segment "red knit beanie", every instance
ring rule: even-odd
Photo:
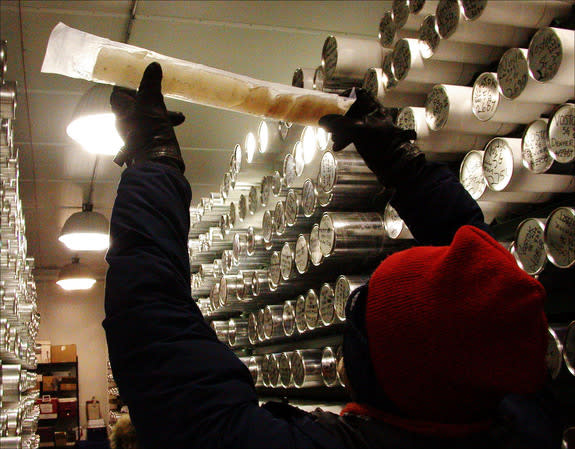
[[[529,393],[541,388],[545,375],[545,356],[547,344],[547,322],[542,308],[546,295],[541,284],[520,269],[511,255],[486,233],[472,226],[464,226],[457,232],[451,245],[447,247],[416,247],[391,255],[380,264],[369,282],[366,309],[366,327],[370,353],[376,376],[385,393],[404,415],[415,420],[442,423],[469,423],[488,418],[506,393]]]

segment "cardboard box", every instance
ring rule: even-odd
[[[48,395],[44,395],[41,399],[37,399],[35,403],[39,405],[40,413],[40,419],[56,419],[58,416],[58,398],[53,398]]]
[[[38,340],[36,343],[36,347],[37,363],[51,363],[51,342],[47,340]]]
[[[58,403],[58,412],[61,418],[72,418],[76,419],[78,415],[78,402],[76,398],[59,398]]]
[[[94,398],[96,397],[92,397],[91,401],[86,401],[86,412],[87,420],[97,420],[101,419],[101,414],[100,405],[99,401]]]
[[[76,344],[72,344],[68,345],[51,345],[51,363],[57,363],[76,362],[77,355],[76,350]]]
[[[53,376],[42,375],[42,392],[54,392],[58,390],[57,381],[57,377]]]
[[[54,442],[56,446],[66,446],[67,440],[65,431],[57,431],[55,432],[54,433]]]
[[[60,391],[75,391],[77,388],[77,378],[75,377],[62,377],[60,383]]]

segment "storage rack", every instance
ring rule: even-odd
[[[36,448],[40,445],[37,427],[40,412],[36,401],[39,395],[36,379],[36,339],[39,321],[35,280],[33,275],[34,259],[27,254],[26,229],[19,189],[19,180],[18,149],[14,147],[13,135],[17,98],[17,82],[4,80],[7,58],[7,41],[0,41],[0,116],[1,120],[0,145],[1,244],[0,265],[0,365],[1,373],[0,396],[0,445],[3,449]]]
[[[341,354],[343,306],[351,289],[364,282],[382,257],[415,244],[408,230],[392,208],[385,207],[390,192],[377,196],[377,183],[352,148],[333,155],[329,138],[321,129],[263,120],[257,130],[249,130],[244,141],[231,151],[230,167],[219,189],[190,209],[191,225],[189,247],[192,274],[192,295],[220,340],[230,345],[249,368],[260,396],[341,402],[346,399],[342,383],[334,368]],[[483,153],[491,139],[503,136],[501,149],[524,143],[527,126],[541,118],[552,125],[560,103],[572,104],[574,96],[573,66],[573,53],[567,38],[573,36],[573,6],[568,2],[546,2],[545,7],[528,2],[513,2],[522,21],[509,27],[501,2],[422,1],[394,0],[392,10],[384,14],[371,42],[335,36],[327,37],[318,68],[298,68],[294,73],[293,86],[339,93],[350,87],[364,87],[375,95],[399,126],[417,130],[417,143],[429,159],[445,161],[458,172],[467,152],[478,152],[480,159],[472,176],[460,180],[478,201],[497,239],[519,259],[516,247],[528,244],[516,242],[518,225],[529,217],[545,218],[558,207],[565,207],[566,227],[556,231],[573,259],[573,221],[569,221],[570,210],[575,206],[573,153],[562,159],[552,152],[548,133],[537,147],[550,161],[553,171],[531,170],[529,151],[512,154],[514,177],[525,176],[524,184],[511,179],[507,187],[490,189]],[[575,397],[573,271],[574,259],[563,265],[548,254],[554,245],[543,239],[543,227],[536,243],[543,252],[542,267],[534,274],[545,284],[549,297],[546,307],[550,328],[548,365],[566,425],[574,426]],[[515,91],[507,98],[489,74],[503,68],[495,81],[503,83],[506,73],[501,59],[509,48],[525,48],[542,34],[563,49],[562,55],[542,45],[520,51],[534,67],[538,60],[554,61],[556,71],[535,81],[531,72],[512,81]],[[371,224],[376,240],[348,242],[338,234],[345,251],[334,253],[326,236],[334,235],[330,221],[337,220],[354,234],[353,216]],[[362,48],[353,62],[344,56]],[[378,252],[365,251],[377,244]]]

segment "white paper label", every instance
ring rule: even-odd
[[[249,194],[249,209],[250,213],[255,214],[257,211],[259,207],[258,188],[257,190],[256,186],[252,186],[250,189]]]
[[[279,373],[282,386],[289,386],[291,379],[291,365],[289,360],[289,356],[282,354],[279,360]]]
[[[549,169],[553,162],[553,160],[547,146],[547,122],[544,120],[536,120],[529,125],[522,140],[522,154],[523,164],[531,171],[535,173],[543,173]]]
[[[473,199],[477,200],[484,194],[486,187],[486,181],[483,172],[483,156],[481,152],[475,151],[467,154],[462,162],[460,174],[460,181],[464,188],[466,189]]]
[[[335,241],[335,232],[331,218],[327,215],[324,215],[320,223],[319,230],[319,236],[320,250],[322,255],[326,256],[330,255],[333,249]]]
[[[335,156],[330,152],[326,152],[323,156],[320,163],[320,168],[318,176],[318,189],[322,190],[325,192],[330,192],[333,188],[335,182],[336,172],[336,165]]]
[[[485,72],[479,76],[474,85],[472,92],[472,104],[473,112],[478,119],[484,121],[491,119],[494,115],[496,113],[499,102],[499,96],[497,80],[491,73]]]
[[[305,299],[303,296],[299,296],[296,302],[295,319],[297,328],[300,333],[304,332],[307,328],[305,318]]]
[[[565,104],[555,112],[550,120],[548,132],[549,132],[549,150],[552,154],[555,160],[561,163],[569,163],[575,161],[575,105],[571,104]]]
[[[543,238],[543,229],[536,219],[530,219],[522,224],[517,232],[515,244],[516,255],[520,261],[524,270],[529,274],[534,275],[541,271],[546,261],[546,255]]]
[[[289,244],[285,243],[281,251],[280,263],[281,271],[281,275],[284,280],[288,280],[291,274],[293,265],[293,256],[292,251]]]
[[[305,376],[303,362],[301,356],[294,352],[294,356],[292,358],[292,366],[293,380],[295,385],[299,386],[303,385]]]
[[[287,187],[291,187],[295,181],[296,175],[296,163],[294,158],[290,153],[285,157],[283,166],[284,182]]]
[[[547,224],[547,228],[546,241],[549,253],[552,258],[554,264],[563,268],[568,267],[575,262],[575,212],[573,208],[562,207],[553,212],[549,218]]]
[[[295,261],[296,267],[299,273],[302,274],[307,270],[309,262],[309,251],[307,242],[305,236],[300,235],[297,240],[295,250]]]
[[[393,43],[395,37],[396,31],[393,21],[391,12],[387,11],[383,16],[380,21],[379,28],[379,40],[382,46],[386,47],[390,47]]]
[[[419,37],[420,49],[421,53],[424,58],[431,58],[436,50],[439,44],[441,39],[436,29],[436,23],[435,16],[429,14],[424,20],[419,31]]]
[[[321,263],[323,256],[321,250],[319,236],[319,226],[314,225],[310,233],[309,248],[310,254],[310,258],[313,264],[317,266]]]
[[[335,313],[334,306],[334,302],[335,298],[333,289],[328,285],[324,285],[320,292],[320,314],[322,321],[325,325],[329,325],[333,322]]]
[[[491,189],[498,191],[503,190],[509,183],[512,176],[513,168],[513,156],[511,150],[503,139],[495,138],[488,145],[484,153],[483,162],[483,169],[484,177]]]
[[[403,27],[407,21],[410,12],[409,10],[408,1],[394,1],[392,4],[392,12],[393,18],[397,28]]]
[[[334,309],[336,314],[340,320],[345,319],[345,307],[350,294],[350,287],[347,278],[341,276],[337,281],[335,288]]]
[[[336,69],[338,58],[338,54],[337,41],[334,36],[329,36],[326,40],[322,52],[322,61],[325,72],[327,77],[330,78],[333,76]]]
[[[388,203],[385,209],[384,216],[384,222],[385,228],[387,233],[390,238],[395,239],[400,235],[405,225],[403,221],[400,217],[395,209]]]
[[[396,45],[393,54],[393,72],[397,80],[401,80],[405,78],[409,71],[411,64],[411,53],[408,41],[404,40],[400,40]]]
[[[497,78],[502,92],[505,97],[511,99],[515,99],[524,89],[529,77],[527,61],[525,56],[519,48],[513,48],[506,51],[502,56],[498,65],[497,72]]]
[[[274,211],[274,222],[277,234],[280,235],[285,231],[285,219],[283,203],[281,200],[280,202],[276,203],[276,205]]]
[[[440,86],[435,86],[428,95],[425,103],[426,115],[426,120],[431,130],[439,130],[443,128],[447,122],[449,111],[449,99],[445,90],[445,89]]]
[[[287,195],[285,202],[285,216],[286,224],[292,226],[297,222],[298,204],[297,197],[296,193],[292,190],[290,190]]]
[[[319,318],[319,304],[317,296],[314,291],[310,291],[307,295],[305,301],[305,317],[306,323],[309,329],[313,329],[317,327]]]
[[[481,15],[487,4],[487,0],[460,0],[465,17],[469,20],[473,20],[477,18]]]
[[[302,206],[303,212],[306,217],[309,217],[314,214],[316,202],[315,189],[313,182],[308,179],[304,183],[302,193]]]
[[[273,218],[270,212],[266,211],[264,214],[262,222],[262,235],[265,242],[270,242],[272,238],[273,234]]]
[[[562,51],[561,42],[555,31],[549,28],[542,28],[534,35],[530,42],[529,49],[529,64],[530,70],[534,78],[538,81],[544,82],[552,80],[558,72],[562,59]]]
[[[437,26],[441,37],[445,39],[450,37],[456,31],[460,18],[460,6],[457,0],[448,0],[446,1],[440,1],[436,10]]]
[[[247,216],[247,210],[248,210],[246,197],[242,194],[240,197],[239,202],[239,212],[238,214],[241,221],[245,220]]]
[[[269,277],[270,281],[273,286],[278,286],[280,282],[281,270],[280,257],[276,250],[276,252],[272,253],[270,260],[269,273]]]
[[[284,306],[282,321],[284,332],[286,336],[290,336],[294,333],[295,317],[295,311],[291,302],[287,301]]]

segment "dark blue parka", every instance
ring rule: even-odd
[[[278,403],[260,407],[249,371],[230,349],[218,340],[190,296],[190,271],[187,247],[191,190],[186,178],[177,169],[155,162],[146,162],[126,169],[122,175],[111,219],[111,245],[106,258],[109,265],[106,284],[106,318],[104,322],[112,369],[122,397],[128,405],[141,447],[159,449],[259,448],[266,449],[316,448],[335,449],[347,447],[367,448],[496,447],[493,435],[477,435],[465,441],[451,442],[420,437],[370,419],[321,413],[310,414]],[[489,232],[480,209],[449,170],[439,164],[428,163],[416,179],[398,189],[392,203],[420,243],[427,245],[448,245],[457,229],[468,223]]]

